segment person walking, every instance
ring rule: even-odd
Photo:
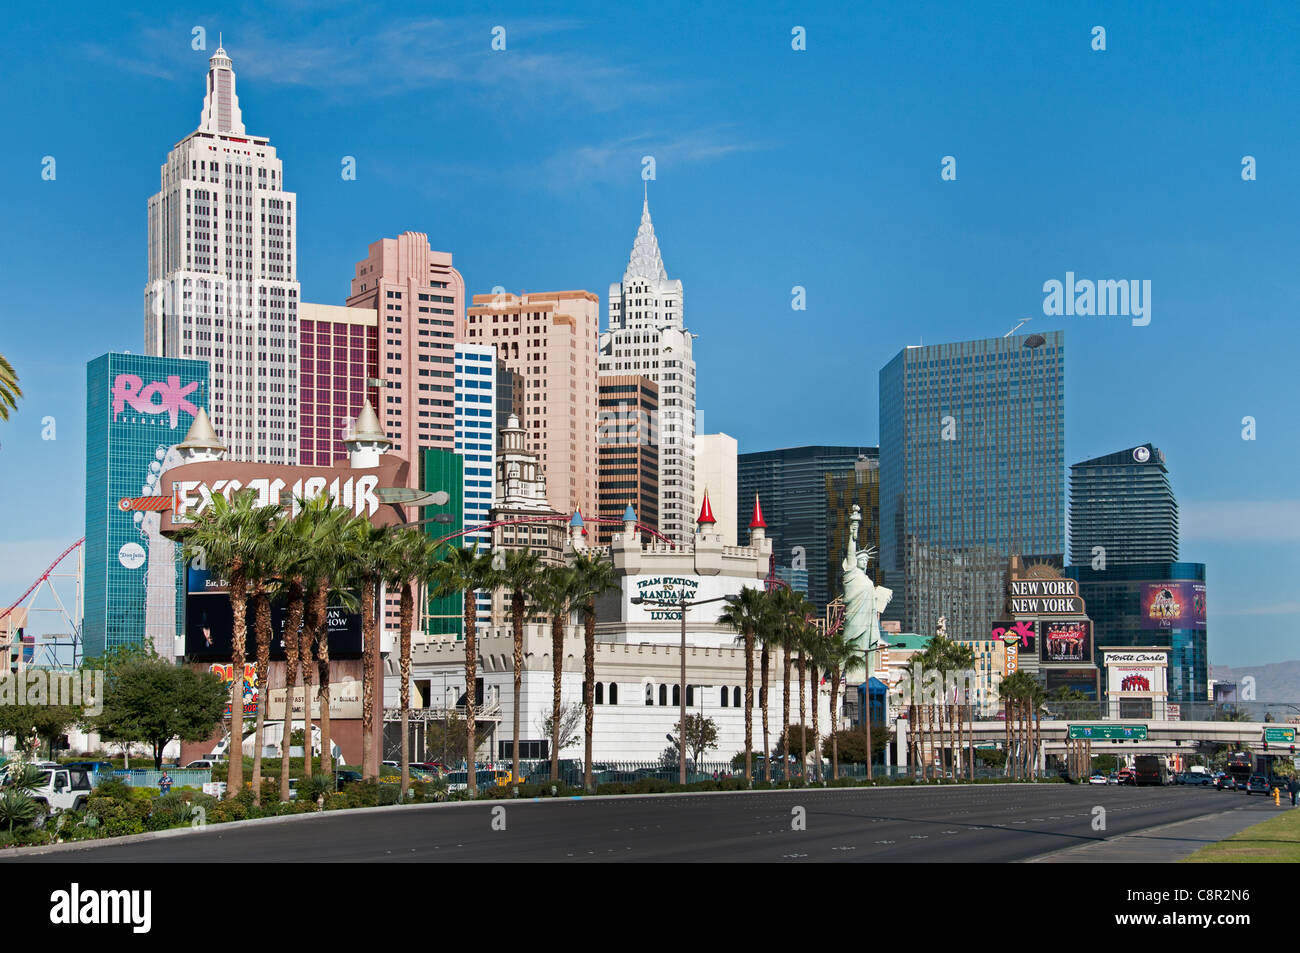
[[[1290,794],[1291,804],[1292,807],[1297,806],[1297,795],[1300,794],[1300,779],[1294,776],[1292,776],[1287,783],[1287,789]]]
[[[167,795],[172,787],[173,782],[168,773],[164,770],[159,780],[158,784],[161,795]],[[1293,805],[1295,799],[1293,793]]]

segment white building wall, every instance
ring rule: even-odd
[[[697,515],[701,510],[704,495],[707,490],[713,515],[717,521],[714,531],[723,537],[724,545],[738,546],[738,533],[742,528],[737,525],[738,503],[738,444],[736,439],[724,433],[712,434],[697,434],[695,438],[695,482],[694,511]],[[746,511],[752,507],[752,501],[746,501]],[[744,527],[744,534],[748,538],[748,529]]]

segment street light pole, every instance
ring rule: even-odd
[[[686,784],[686,663],[686,612],[688,608],[719,601],[724,601],[730,597],[722,596],[693,602],[689,602],[683,597],[676,602],[635,597],[630,600],[632,604],[639,605],[647,604],[678,608],[680,613],[680,673],[679,696],[679,783]]]

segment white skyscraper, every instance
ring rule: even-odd
[[[298,345],[295,218],[296,194],[284,191],[281,163],[266,138],[246,135],[237,97],[232,61],[220,47],[210,59],[200,127],[175,145],[161,171],[161,191],[149,200],[148,284],[145,293],[145,349],[147,354],[207,360],[210,365],[209,411],[215,428],[229,444],[229,459],[294,464],[299,460]]]
[[[600,335],[599,374],[641,374],[654,380],[659,386],[660,477],[659,530],[680,545],[692,540],[694,533],[694,494],[695,366],[692,356],[692,336],[683,326],[683,283],[667,277],[649,212],[647,195],[627,268],[621,282],[610,284],[608,299],[608,330]]]

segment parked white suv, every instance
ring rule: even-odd
[[[43,776],[42,783],[30,792],[40,811],[34,823],[34,827],[41,828],[49,816],[67,810],[81,810],[85,808],[93,787],[90,772],[80,768],[42,767]]]

